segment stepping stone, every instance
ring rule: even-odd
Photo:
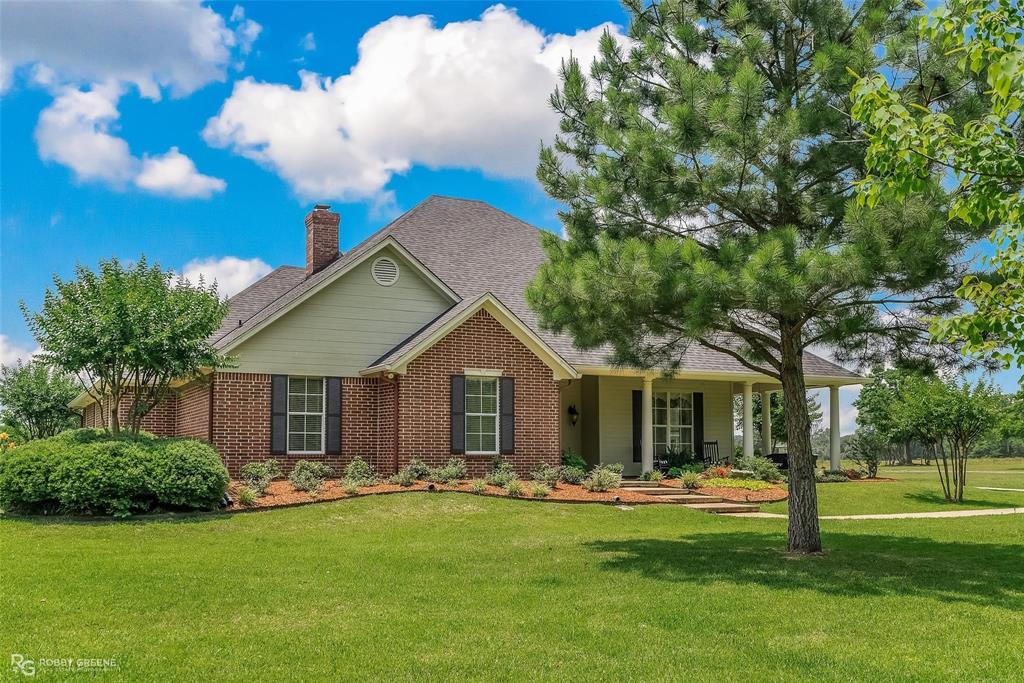
[[[723,498],[717,497],[689,494],[682,494],[678,495],[661,496],[658,500],[665,500],[677,503],[684,503],[703,504],[724,502]]]
[[[623,490],[628,492],[654,496],[657,495],[679,495],[685,493],[684,489],[669,487],[630,487],[623,487]]]
[[[759,506],[755,505],[738,503],[724,502],[715,502],[713,503],[686,504],[686,507],[696,510],[712,513],[740,513],[759,512]]]

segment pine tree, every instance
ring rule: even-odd
[[[859,205],[851,199],[853,184],[863,175],[866,144],[849,112],[854,75],[876,69],[882,43],[914,41],[911,3],[874,0],[850,7],[837,0],[714,0],[672,0],[650,5],[630,0],[630,43],[622,46],[607,34],[587,77],[577,61],[568,60],[551,103],[561,117],[561,132],[551,146],[542,148],[538,176],[549,195],[566,206],[560,214],[566,239],[544,238],[548,259],[527,294],[546,327],[570,333],[581,348],[611,347],[613,361],[633,367],[675,369],[691,344],[715,350],[783,385],[790,460],[788,548],[795,553],[821,550],[802,351],[813,344],[832,348],[840,359],[867,362],[926,351],[927,316],[947,312],[955,305],[950,295],[965,273],[959,257],[981,230],[947,218],[948,199],[940,184],[928,184],[901,201]],[[919,56],[938,74],[948,71],[948,59],[924,49]]]

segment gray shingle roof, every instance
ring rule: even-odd
[[[460,302],[380,358],[374,365],[394,359],[456,315],[486,292],[490,292],[570,364],[577,366],[609,366],[607,349],[579,350],[569,337],[541,330],[535,313],[525,303],[525,288],[546,258],[540,243],[540,230],[484,202],[437,196],[431,196],[364,241],[331,265],[305,280],[302,268],[286,267],[278,269],[231,300],[231,313],[216,338],[222,347],[237,335],[239,319],[248,327],[271,315],[388,237],[392,237],[461,298]],[[681,367],[688,370],[750,373],[747,369],[730,356],[693,345],[685,354]],[[807,374],[855,378],[859,375],[812,354],[805,353],[804,366]]]

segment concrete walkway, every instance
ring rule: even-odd
[[[1000,491],[1017,492],[1024,492],[1024,489],[1020,488],[1013,488],[991,487],[977,486],[976,488],[982,490]]]
[[[983,509],[973,510],[957,510],[909,513],[819,516],[820,520],[869,520],[892,519],[917,519],[940,518],[970,517],[1017,514],[1024,514],[1024,507],[1020,508]],[[788,519],[788,515],[772,513],[758,512],[728,516],[736,516],[750,518]]]

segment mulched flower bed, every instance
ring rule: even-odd
[[[464,482],[457,486],[420,482],[408,487],[385,483],[369,487],[360,487],[358,495],[347,495],[336,480],[328,480],[315,497],[304,491],[297,491],[288,480],[277,480],[272,482],[263,496],[257,498],[252,506],[244,506],[237,503],[238,491],[243,485],[239,482],[232,482],[228,493],[234,502],[226,509],[230,511],[276,507],[378,494],[388,494],[404,492],[433,490],[440,491],[457,491],[474,493],[470,482]],[[639,494],[617,489],[601,493],[588,491],[581,486],[561,483],[542,499],[533,498],[530,494],[534,481],[520,481],[524,491],[521,499],[570,502],[589,502],[635,504],[666,503],[657,496]],[[504,488],[488,485],[483,493],[476,494],[500,497],[510,497]],[[767,493],[748,491],[744,493]]]
[[[721,487],[704,487],[688,491],[697,494],[719,497],[732,502],[777,502],[787,499],[788,495],[787,491],[778,485],[771,488],[755,491],[743,488]],[[669,479],[660,482],[664,485],[683,489],[681,480]]]

